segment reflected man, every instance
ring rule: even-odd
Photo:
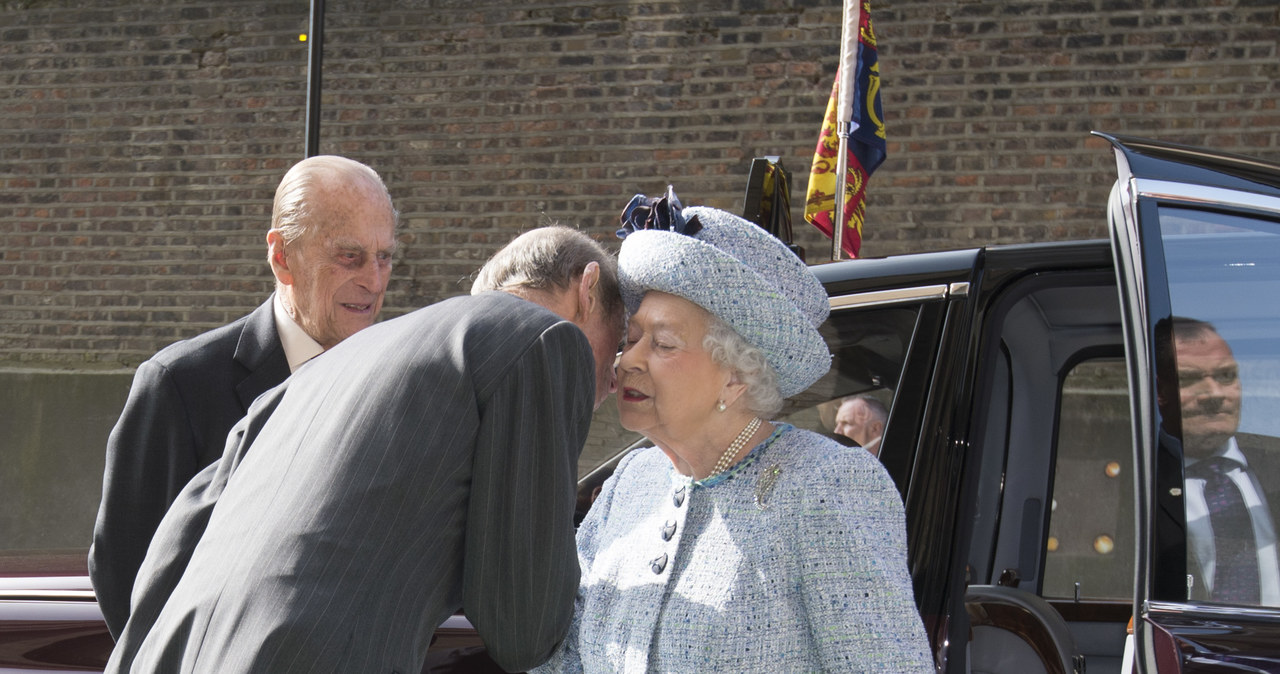
[[[878,457],[881,442],[888,416],[888,410],[877,398],[865,395],[845,397],[837,410],[835,432],[853,441],[873,455]]]
[[[1176,355],[1186,483],[1186,513],[1188,532],[1188,571],[1193,577],[1192,595],[1230,603],[1280,606],[1280,572],[1276,552],[1275,516],[1268,504],[1280,503],[1280,493],[1276,493],[1275,457],[1254,444],[1248,436],[1238,434],[1242,396],[1239,366],[1228,344],[1210,323],[1176,316],[1173,320],[1173,342]]]

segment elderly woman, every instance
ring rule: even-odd
[[[571,632],[542,671],[629,672],[862,672],[934,671],[907,569],[903,505],[883,467],[869,454],[783,423],[763,421],[780,409],[783,398],[802,392],[828,370],[831,356],[817,330],[828,314],[826,294],[816,278],[782,243],[748,221],[710,207],[682,209],[671,190],[662,199],[635,198],[624,214],[619,269],[624,301],[632,313],[618,367],[618,402],[622,426],[641,433],[656,446],[625,456],[595,502],[576,536],[582,573]]]

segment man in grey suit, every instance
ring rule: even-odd
[[[369,167],[344,157],[324,156],[305,159],[288,171],[277,188],[267,243],[268,259],[276,280],[276,293],[249,315],[230,324],[165,348],[138,367],[124,411],[109,437],[102,498],[89,559],[90,576],[110,633],[118,638],[126,622],[133,583],[155,529],[175,497],[194,475],[221,456],[227,434],[259,395],[282,382],[301,363],[376,321],[389,278],[397,217],[383,180]]]
[[[625,322],[613,259],[599,244],[572,229],[554,227],[528,231],[488,262],[469,296],[447,300],[363,331],[313,361],[259,400],[228,438],[225,456],[189,484],[162,523],[139,575],[132,614],[107,671],[220,672],[418,672],[435,627],[461,607],[478,631],[495,663],[512,672],[544,662],[568,627],[579,576],[574,541],[576,465],[594,409],[616,387],[612,365]]]

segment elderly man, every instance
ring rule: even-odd
[[[302,363],[376,321],[390,277],[397,215],[383,181],[372,169],[354,160],[333,156],[307,158],[288,171],[276,190],[271,225],[266,237],[269,264],[276,279],[275,293],[254,312],[228,325],[166,347],[138,368],[122,415],[109,437],[102,498],[89,559],[90,576],[110,633],[118,638],[127,620],[134,578],[156,528],[174,498],[194,475],[221,456],[227,433],[258,395],[279,384]]]
[[[889,414],[883,403],[871,396],[861,395],[844,398],[837,411],[835,433],[848,438],[878,458],[882,437]]]
[[[601,246],[577,231],[553,226],[523,234],[486,264],[470,297],[453,298],[365,330],[318,358],[258,401],[229,437],[225,456],[189,484],[162,523],[138,577],[133,613],[107,671],[222,672],[419,672],[435,626],[463,608],[498,665],[515,672],[545,661],[568,627],[579,576],[574,541],[576,465],[594,409],[615,388],[613,363],[625,319],[613,259]]]
[[[1280,606],[1280,562],[1277,558],[1275,525],[1280,498],[1280,466],[1274,452],[1259,446],[1259,438],[1238,433],[1242,396],[1239,366],[1229,346],[1210,323],[1179,317],[1173,319],[1172,335],[1178,375],[1177,392],[1181,422],[1181,441],[1186,479],[1185,499],[1188,537],[1188,570],[1193,579],[1192,595],[1229,603]]]

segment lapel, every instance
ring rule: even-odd
[[[1250,470],[1262,485],[1264,491],[1270,500],[1275,495],[1280,496],[1280,447],[1276,438],[1243,433],[1238,433],[1236,437],[1237,445],[1245,455],[1249,463]]]
[[[273,309],[274,294],[248,316],[239,336],[233,359],[245,369],[246,375],[236,386],[236,393],[245,412],[258,396],[282,382],[290,375],[287,359],[275,325]]]

